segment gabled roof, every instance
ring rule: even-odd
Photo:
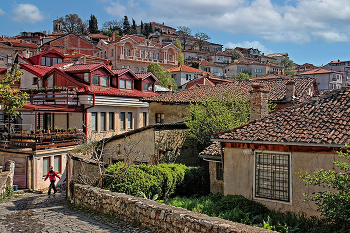
[[[152,41],[142,37],[140,37],[133,35],[126,35],[124,36],[116,38],[114,41],[112,41],[108,43],[118,42],[122,42],[124,40],[130,39],[134,41],[135,43],[139,44],[147,41],[151,44],[158,47],[162,47],[162,45],[158,43],[156,43]]]
[[[208,74],[210,73],[202,70],[201,70],[191,67],[185,65],[182,65],[168,69],[168,71],[173,72],[179,72],[183,71],[185,72],[200,73],[208,73]]]
[[[160,81],[152,74],[154,73],[148,72],[144,73],[135,73],[135,74],[139,80],[143,80],[149,78],[151,78],[156,82]]]
[[[38,49],[40,47],[34,43],[30,43],[23,40],[15,39],[11,39],[13,40],[8,40],[8,41],[12,46],[17,47],[32,48]]]
[[[221,67],[223,66],[210,62],[209,62],[203,59],[203,60],[200,61],[199,65],[202,66],[212,66]]]
[[[29,60],[33,60],[37,57],[41,57],[47,54],[48,54],[52,53],[57,55],[63,59],[65,58],[65,55],[61,53],[54,49],[50,49],[50,50],[45,51],[37,54],[30,57]]]
[[[157,94],[153,92],[143,92],[135,89],[133,90],[123,90],[115,88],[110,87],[96,86],[92,85],[92,86],[85,85],[84,88],[79,89],[77,93],[86,94],[92,94],[104,96],[115,96],[122,97],[139,98],[143,98],[150,97]]]
[[[268,74],[260,76],[253,78],[251,79],[254,80],[267,80],[280,79],[284,79],[288,80],[292,79],[291,77],[279,74],[275,74],[271,73],[273,74]]]
[[[350,137],[349,133],[350,127],[350,87],[344,87],[341,89],[334,90],[322,96],[282,110],[276,113],[241,126],[226,132],[215,134],[215,138],[219,140],[238,141],[242,142],[257,143],[283,144],[287,145],[291,144],[296,145],[307,146],[311,144],[315,146],[325,146],[340,147],[350,143]]]
[[[329,70],[321,68],[317,68],[319,69],[315,69],[301,73],[297,74],[300,75],[308,75],[319,74],[334,73],[339,73],[341,72],[332,71],[334,70]]]
[[[286,84],[291,80],[295,82],[295,96],[298,98],[308,98],[309,88],[314,89],[313,95],[318,95],[319,93],[316,82],[315,78],[298,78],[285,79],[263,80],[255,81],[257,80],[238,80],[236,79],[231,82],[210,87],[206,86],[204,87],[188,89],[188,90],[179,91],[172,93],[163,93],[163,94],[144,99],[144,101],[151,102],[178,103],[191,103],[203,101],[207,97],[228,92],[230,93],[239,94],[244,97],[248,97],[250,89],[252,91],[252,83],[258,83],[262,85],[264,90],[268,91],[269,100],[274,102],[283,101],[286,95]]]
[[[220,56],[222,56],[231,57],[232,55],[219,51],[215,51],[217,52],[212,52],[211,55]]]
[[[35,75],[41,78],[42,77],[48,73],[49,71],[53,69],[52,67],[40,66],[36,65],[20,64],[20,68],[22,68]]]
[[[103,63],[95,63],[85,64],[78,62],[76,62],[71,65],[66,67],[61,67],[62,70],[69,73],[78,73],[87,72],[91,72],[100,68],[104,68],[105,69],[112,75],[115,73],[110,69]]]
[[[273,53],[275,54],[271,54],[265,55],[268,57],[275,57],[284,56],[288,56],[288,53]]]

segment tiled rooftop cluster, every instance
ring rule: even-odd
[[[250,123],[244,125],[227,132],[214,134],[216,138],[249,141],[278,142],[291,142],[303,144],[306,143],[331,144],[343,145],[350,143],[350,138],[349,134],[350,126],[350,87],[345,87],[340,90],[334,90],[318,98],[310,100],[299,105],[284,109],[276,113]]]
[[[317,85],[314,78],[290,78],[286,79],[280,78],[279,79],[257,80],[233,80],[233,82],[223,84],[212,87],[208,87],[192,88],[187,90],[162,94],[144,99],[145,101],[156,102],[181,103],[191,103],[200,101],[209,96],[213,96],[219,94],[227,93],[239,94],[244,97],[246,97],[249,95],[249,91],[252,90],[252,83],[258,83],[263,85],[263,89],[269,91],[269,100],[274,101],[281,101],[285,98],[286,92],[286,83],[291,80],[295,82],[295,96],[299,98],[305,97],[308,93],[310,88],[315,89],[314,94],[317,95],[318,91]]]

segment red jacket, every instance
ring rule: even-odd
[[[45,179],[46,180],[49,176],[50,181],[54,181],[57,179],[55,178],[56,176],[60,179],[61,179],[59,175],[54,171],[50,172],[52,171],[49,171],[46,176]]]

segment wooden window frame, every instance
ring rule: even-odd
[[[48,156],[50,157],[43,157],[42,170],[43,168],[42,172],[43,170],[43,177],[45,177],[46,176],[50,168],[51,164],[51,159],[50,158],[52,157]],[[48,159],[48,164],[47,171],[45,174],[44,171],[44,159]]]
[[[61,155],[58,155],[54,156],[54,166],[55,164],[55,159],[56,157],[59,158],[59,170],[58,171],[54,169],[55,172],[59,174],[63,173],[62,172],[62,156]]]

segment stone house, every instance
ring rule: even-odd
[[[175,83],[179,86],[181,86],[190,81],[197,78],[200,75],[204,75],[209,74],[208,72],[194,68],[189,66],[183,65],[179,65],[179,66],[168,69],[168,70],[171,74],[171,76],[175,81]]]
[[[174,162],[184,164],[188,166],[197,166],[203,163],[200,158],[196,156],[197,148],[194,142],[186,137],[188,130],[187,126],[183,123],[176,123],[174,124],[163,124],[151,125],[116,135],[106,140],[103,156],[103,162],[106,164],[111,164],[122,161],[132,164],[138,164],[142,163],[154,165],[155,164],[169,162]]]
[[[281,64],[282,59],[287,57],[288,59],[288,53],[277,53],[273,54],[268,54],[265,56],[270,57],[276,59],[276,62],[279,64]]]
[[[199,69],[213,74],[213,75],[218,77],[221,78],[223,77],[223,66],[210,62],[209,62],[205,60],[201,60],[199,63]]]
[[[268,92],[268,98],[270,102],[277,104],[276,109],[277,110],[284,108],[319,94],[316,82],[314,78],[287,78],[275,75],[275,78],[268,78],[264,80],[239,80],[235,79],[230,82],[228,82],[214,86],[203,86],[175,92],[170,92],[164,93],[150,97],[143,98],[143,101],[149,102],[149,124],[183,122],[184,118],[188,111],[190,103],[200,102],[207,97],[218,95],[225,93],[232,93],[239,94],[243,97],[249,97],[249,91],[252,90],[252,84],[255,83],[262,85]]]
[[[134,35],[127,35],[116,38],[114,32],[110,41],[101,40],[97,45],[101,50],[101,52],[97,51],[93,54],[95,56],[107,59],[111,61],[113,69],[130,68],[133,72],[138,73],[142,73],[146,72],[149,64],[154,63],[158,63],[166,69],[171,68],[178,65],[177,57],[178,49],[175,45],[171,44],[162,45],[154,42],[148,39]]]
[[[43,181],[43,175],[46,174],[51,164],[58,173],[65,172],[66,154],[85,139],[98,140],[103,137],[108,137],[148,125],[149,117],[149,104],[138,99],[155,95],[154,83],[158,81],[151,73],[135,74],[130,69],[112,70],[103,63],[95,64],[86,64],[79,62],[66,61],[64,55],[54,50],[50,50],[26,59],[19,55],[17,60],[23,73],[18,87],[29,94],[26,104],[19,110],[20,114],[16,117],[0,114],[0,135],[2,148],[0,152],[0,166],[9,159],[16,161],[15,182],[20,182],[19,188],[42,189],[48,187],[48,181]]]
[[[317,215],[315,203],[303,202],[304,198],[303,193],[311,193],[320,191],[323,187],[307,186],[297,174],[307,172],[312,173],[320,169],[335,170],[333,162],[338,159],[337,153],[340,149],[350,142],[348,135],[350,109],[348,104],[350,100],[349,87],[343,87],[299,104],[282,110],[273,114],[267,115],[266,106],[267,93],[259,90],[250,93],[254,100],[250,108],[256,108],[257,116],[249,123],[226,132],[213,134],[215,143],[199,154],[210,163],[212,192],[221,192],[225,195],[231,194],[236,195],[241,195],[264,204],[271,209],[286,211],[303,212],[309,215]]]

